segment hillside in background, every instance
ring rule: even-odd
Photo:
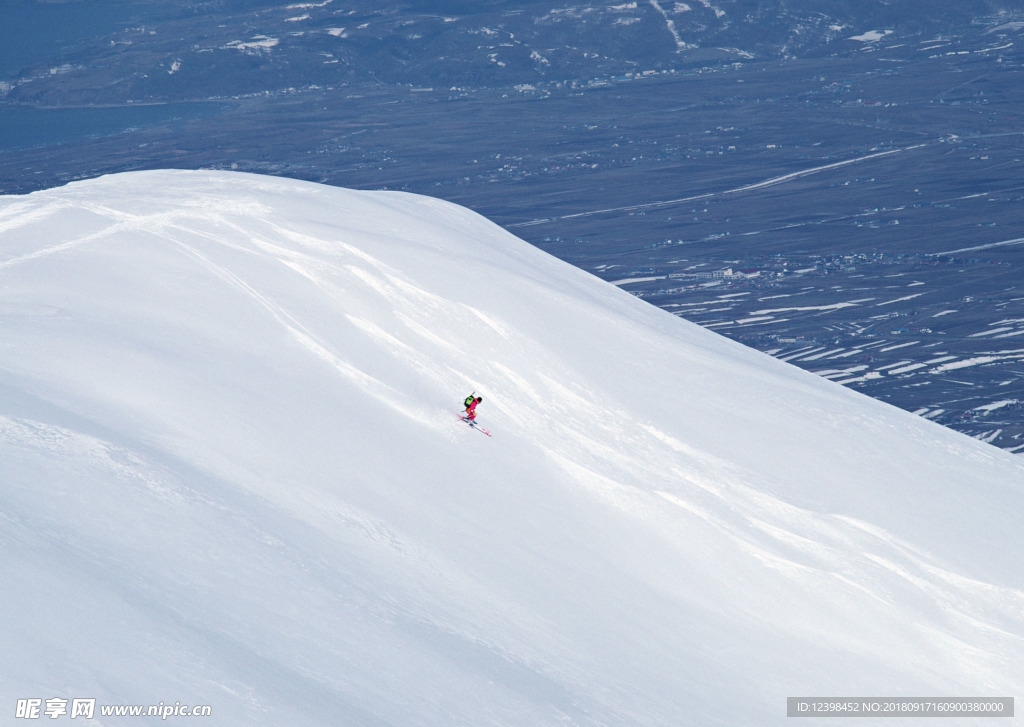
[[[215,96],[260,95],[286,90],[372,83],[409,85],[424,88],[510,88],[516,84],[583,83],[592,78],[699,67],[708,64],[806,59],[849,54],[889,34],[920,39],[942,37],[980,24],[990,26],[1019,20],[1019,4],[1005,0],[965,0],[955,3],[873,0],[773,0],[660,0],[598,3],[532,0],[374,2],[367,0],[294,3],[263,0],[166,3],[155,0],[113,0],[98,8],[80,0],[55,3],[15,0],[5,9],[4,48],[0,53],[0,94],[8,93],[12,101],[56,106],[180,101]]]
[[[359,192],[285,179],[228,173],[159,171],[110,176],[22,196],[0,197],[0,481],[0,576],[4,580],[0,704],[31,698],[95,698],[98,704],[207,704],[217,725],[689,725],[784,724],[787,696],[1015,696],[1024,685],[1023,464],[1012,455],[793,367],[666,313],[528,245],[475,213],[443,201],[404,193]],[[454,412],[471,389],[484,396],[479,417],[494,435],[488,439],[459,421]]]

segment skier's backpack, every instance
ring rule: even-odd
[[[471,395],[466,398],[464,402],[464,407],[468,409],[468,408],[475,400],[475,395]]]

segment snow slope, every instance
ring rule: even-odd
[[[833,384],[680,320],[527,245],[471,212],[438,200],[398,193],[356,192],[282,179],[217,172],[158,171],[116,175],[0,201],[0,686],[0,714],[13,714],[19,698],[94,698],[98,705],[209,704],[211,725],[765,725],[786,723],[786,696],[1017,696],[1024,686],[1023,463],[1014,456]],[[452,413],[472,389],[484,396],[479,412],[493,439],[472,431]]]

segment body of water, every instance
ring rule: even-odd
[[[214,102],[181,102],[168,104],[126,105],[115,107],[86,107],[51,109],[39,109],[20,106],[0,105],[0,152],[49,146],[100,136],[107,136],[133,129],[168,124],[182,124],[201,117],[214,115],[229,108],[229,104]]]

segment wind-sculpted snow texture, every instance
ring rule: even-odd
[[[101,704],[209,704],[216,725],[783,725],[787,696],[1015,696],[1024,688],[1023,463],[1012,455],[841,387],[687,323],[539,251],[462,207],[408,194],[356,192],[290,180],[217,172],[140,172],[112,176],[19,197],[0,197],[0,604],[0,709],[12,714],[19,698],[94,698]],[[480,437],[452,415],[472,389],[484,397],[478,415],[494,438]]]

